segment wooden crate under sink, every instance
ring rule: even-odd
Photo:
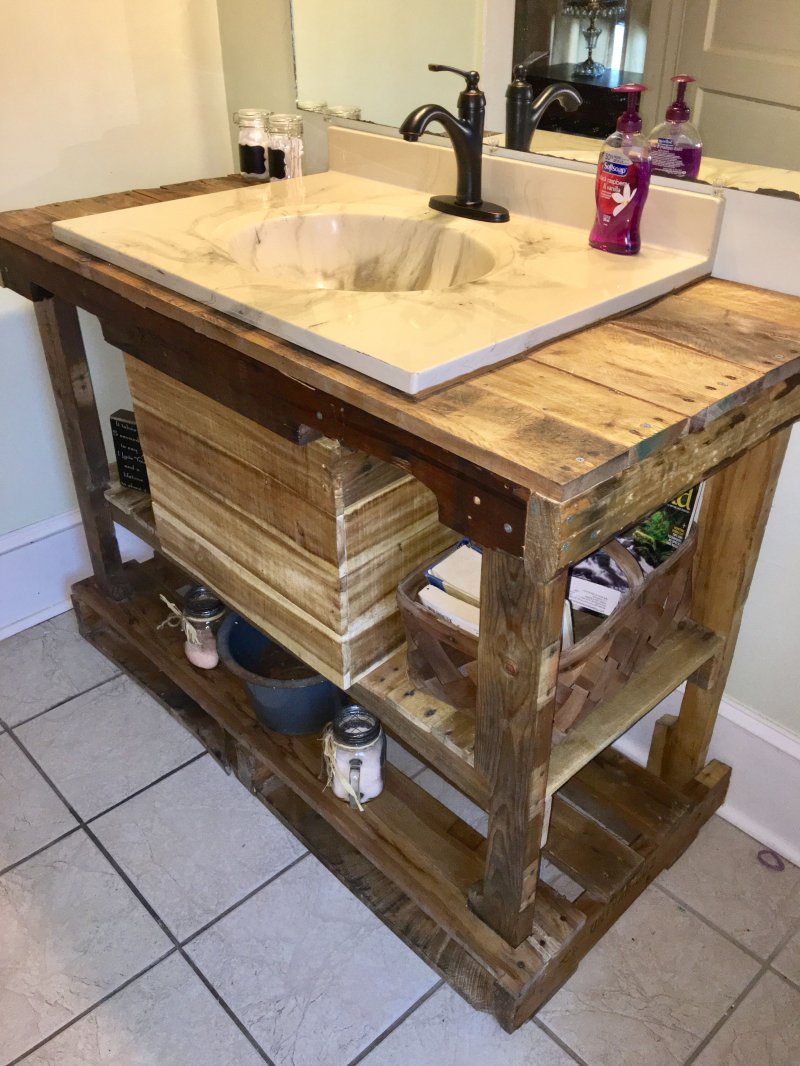
[[[126,367],[150,482],[154,515],[162,550],[200,577],[227,602],[339,686],[347,688],[403,642],[403,630],[395,598],[397,583],[408,573],[455,541],[457,535],[439,523],[435,498],[428,489],[400,469],[323,437],[302,446],[289,441],[128,355]]]

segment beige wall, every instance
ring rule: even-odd
[[[0,69],[2,73],[0,116],[0,210],[212,175],[230,170],[229,126],[226,113],[216,0],[0,0]],[[72,509],[74,500],[60,434],[29,302],[0,289],[0,535]],[[86,319],[90,356],[104,413],[128,401],[119,354],[104,345],[96,323]]]
[[[422,103],[440,100],[450,107],[462,85],[453,75],[427,72],[427,63],[434,62],[469,69],[482,67],[484,0],[407,0],[403,5],[374,3],[370,0],[293,0],[298,94],[301,98],[319,98],[331,103],[361,106],[365,119],[389,125],[398,125],[409,111]]]

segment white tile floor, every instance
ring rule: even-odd
[[[688,853],[635,903],[534,1020],[510,1037],[488,1016],[473,1011],[331,876],[253,797],[223,771],[152,700],[77,637],[71,614],[0,643],[0,1066],[251,1066],[265,1062],[280,1066],[501,1066],[798,1066],[800,1062],[800,869],[771,872],[757,862],[758,843],[715,818]],[[480,829],[480,813],[395,745],[392,758]]]

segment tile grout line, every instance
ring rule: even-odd
[[[207,755],[207,751],[200,752],[185,762],[163,774],[146,785],[87,819],[80,817],[35,761],[31,759],[19,738],[14,737],[11,730],[9,734],[29,760],[48,786],[53,790],[59,800],[66,805],[68,811],[79,823],[0,870],[0,877],[10,872],[27,861],[37,856],[50,847],[62,841],[83,827],[92,823],[171,776]]]
[[[435,983],[392,1023],[375,1038],[346,1065],[349,1066],[357,1066],[380,1045],[383,1041],[403,1024],[421,1006],[446,984],[444,978],[439,978]]]
[[[796,930],[794,926],[780,940],[776,946],[761,963],[758,971],[717,1022],[685,1061],[684,1066],[692,1066],[699,1056],[721,1030],[743,1002],[761,980],[767,972],[775,972],[771,965],[774,960],[792,938]],[[777,974],[781,978],[783,975]]]
[[[760,980],[767,968],[764,964],[756,973],[708,1032],[700,1041],[684,1062],[683,1066],[691,1066],[724,1026]]]
[[[36,1044],[26,1050],[19,1056],[9,1062],[6,1066],[16,1066],[26,1058],[40,1049],[52,1040],[56,1038],[139,979],[144,976],[167,959],[178,953],[178,948],[173,947],[142,969],[124,981],[117,987],[104,995],[67,1022],[46,1036]]]
[[[82,829],[81,825],[77,824],[38,848],[0,870],[0,878],[11,872],[29,860],[34,858],[41,854],[49,848],[61,842]]]
[[[678,896],[674,892],[655,881],[650,883],[675,903],[702,922],[713,931],[746,954],[761,966],[765,964],[765,957],[758,954],[752,949],[740,942],[731,934],[720,927]]]
[[[171,942],[173,947],[189,966],[268,1066],[275,1066],[273,1061],[223,998],[184,950],[176,937],[98,838],[92,829],[81,817],[18,738],[12,735],[15,743],[76,819],[83,831],[147,912]],[[24,1054],[30,1054],[31,1048]]]
[[[529,1023],[535,1024],[538,1028],[575,1062],[579,1066],[589,1066],[589,1064],[544,1022],[540,1020],[537,1013],[531,1018]]]
[[[122,671],[118,672],[107,678],[83,690],[55,703],[16,723],[10,724],[5,720],[0,720],[6,729],[11,732],[48,713],[68,703],[101,687],[106,684],[123,676],[125,676]]]
[[[203,758],[209,754],[207,750],[203,750],[177,766],[169,770],[152,780],[149,784],[142,786],[123,798],[82,821],[85,826],[91,824],[133,799],[138,797],[153,787]]]
[[[800,982],[796,981],[774,968],[771,964],[767,969],[767,971],[780,979],[787,984],[793,989],[800,992]]]
[[[183,939],[179,941],[179,948],[184,949],[196,939],[234,911],[240,906],[248,901],[283,875],[303,861],[311,856],[310,852],[306,850],[300,855],[256,887],[250,890],[233,904],[225,909],[204,925]]]

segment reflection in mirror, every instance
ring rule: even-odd
[[[556,105],[547,108],[528,146],[535,152],[595,164],[602,139],[613,130],[621,105],[611,88],[627,81],[642,81],[650,87],[641,104],[645,133],[663,121],[672,96],[671,76],[682,72],[698,79],[686,95],[705,147],[698,180],[727,186],[800,195],[800,3],[796,0],[770,0],[770,18],[761,18],[749,0],[438,0],[436,4],[407,0],[402,4],[356,0],[292,0],[298,98],[360,108],[363,119],[396,128],[413,107],[432,101],[454,110],[458,86],[426,69],[430,61],[479,70],[487,101],[486,130],[495,144],[505,144],[505,96],[515,64],[525,64],[524,76],[536,97],[549,86],[562,82],[576,87],[584,102],[573,112]]]
[[[360,0],[292,0],[298,102],[311,99],[327,101],[328,105],[360,107],[363,119],[396,127],[415,106],[440,99],[448,90],[447,82],[427,69],[429,62],[439,62],[466,69],[481,69],[483,0],[405,0],[402,5],[387,2],[365,3]],[[456,90],[455,83],[449,87],[451,96]]]

